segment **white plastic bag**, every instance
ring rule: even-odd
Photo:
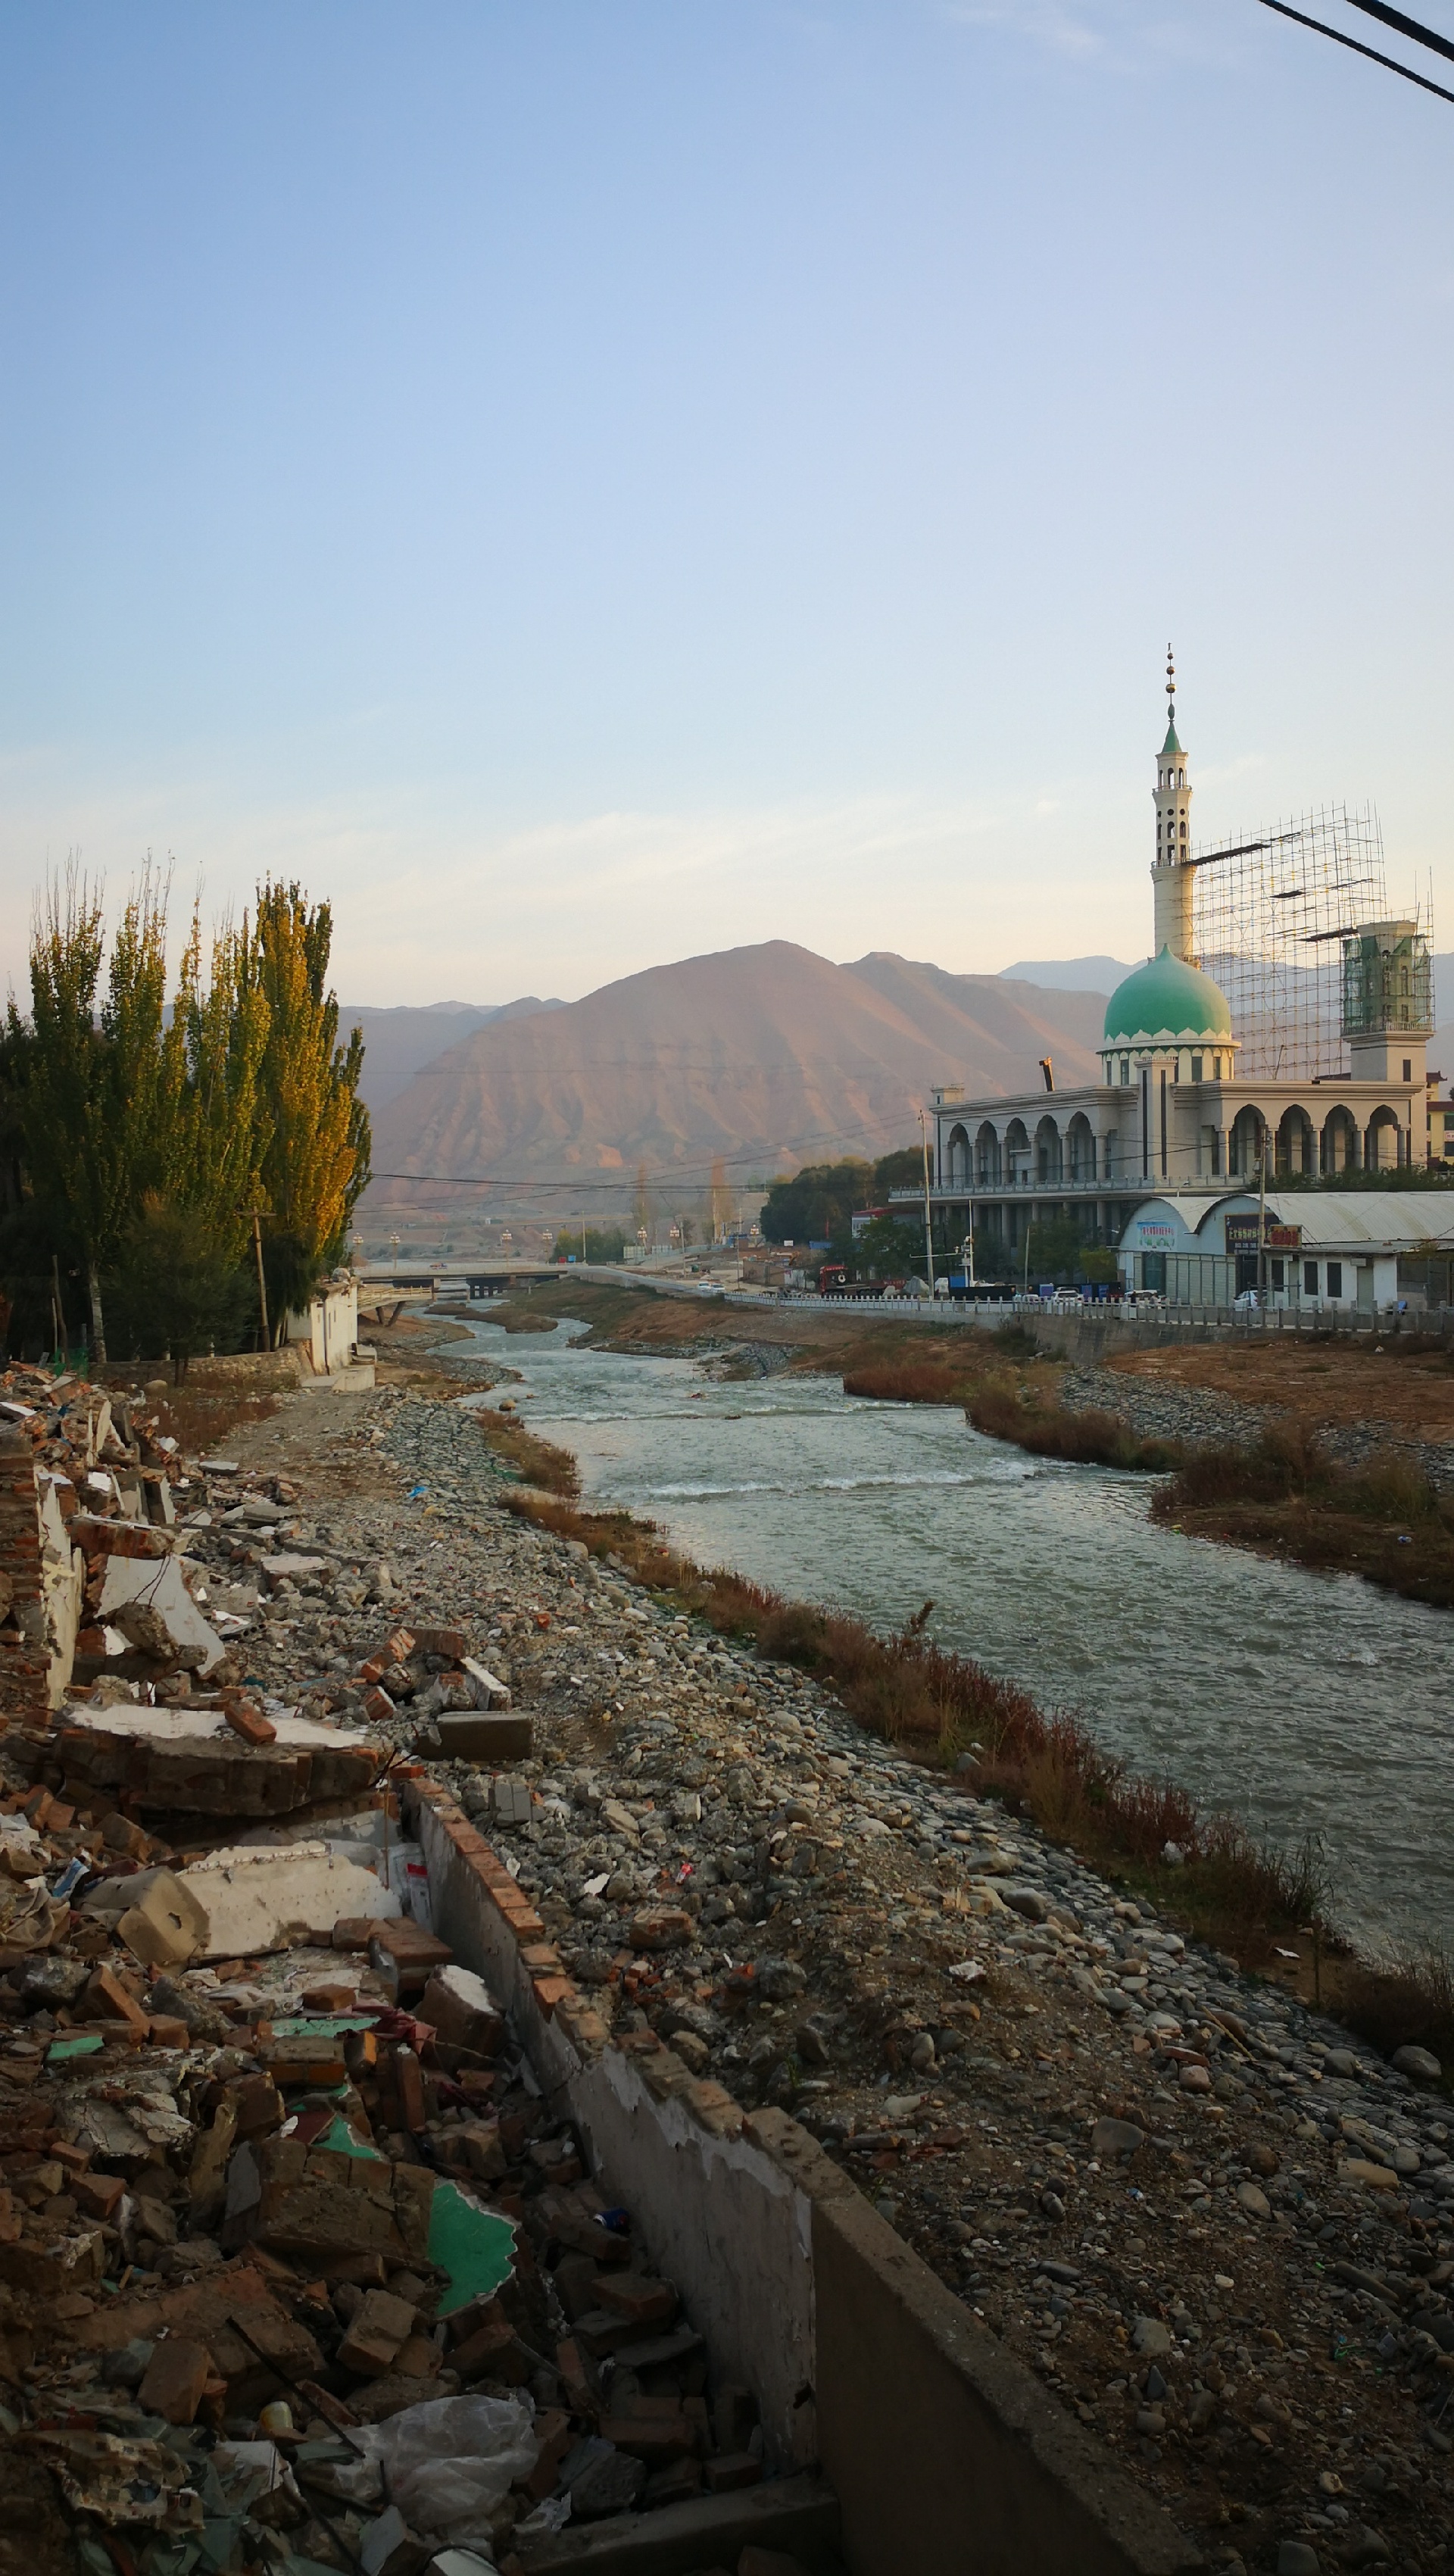
[[[518,2479],[527,2475],[536,2463],[540,2447],[533,2430],[533,2403],[527,2396],[494,2399],[483,2395],[461,2395],[410,2407],[379,2425],[353,2432],[354,2445],[382,2461],[391,2501],[399,2506],[411,2528],[459,2542],[467,2540]]]

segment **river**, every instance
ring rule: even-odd
[[[724,1384],[690,1359],[650,1359],[577,1347],[583,1327],[563,1321],[551,1334],[507,1336],[501,1326],[471,1323],[480,1354],[517,1372],[521,1418],[578,1458],[586,1506],[619,1505],[654,1521],[698,1563],[727,1566],[790,1595],[849,1608],[886,1631],[933,1598],[932,1636],[1029,1689],[1043,1706],[1072,1708],[1137,1769],[1181,1782],[1204,1806],[1233,1813],[1278,1845],[1323,1838],[1337,1918],[1366,1941],[1454,1939],[1454,1708],[1454,1621],[1345,1576],[1325,1576],[1187,1538],[1148,1519],[1150,1479],[1032,1458],[973,1432],[958,1408],[895,1405],[844,1396],[836,1377],[774,1376]]]

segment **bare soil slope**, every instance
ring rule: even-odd
[[[841,967],[788,942],[774,941],[655,968],[603,988],[572,1006],[480,1027],[420,1072],[376,1120],[374,1162],[378,1175],[440,1174],[539,1180],[646,1165],[704,1181],[714,1155],[729,1159],[745,1177],[745,1158],[760,1158],[763,1170],[847,1153],[879,1154],[916,1134],[914,1113],[932,1083],[962,1081],[973,1091],[1001,1094],[1039,1085],[1038,1058],[1050,1053],[1062,1084],[1093,1079],[1103,1005],[1096,995],[1051,993],[988,976],[959,976],[883,953]]]

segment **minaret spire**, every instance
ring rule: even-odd
[[[1173,652],[1169,643],[1167,657],[1168,730],[1158,761],[1157,783],[1152,795],[1157,814],[1155,856],[1152,869],[1155,909],[1154,952],[1167,948],[1172,955],[1192,963],[1192,893],[1194,874],[1190,851],[1190,788],[1184,753],[1176,732],[1175,711],[1176,679]]]

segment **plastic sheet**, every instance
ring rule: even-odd
[[[487,2517],[517,2479],[525,2477],[535,2465],[540,2449],[533,2428],[533,2405],[529,2399],[462,2395],[409,2408],[378,2425],[350,2432],[355,2447],[382,2462],[391,2499],[413,2529],[463,2544],[475,2534],[489,2543]]]

